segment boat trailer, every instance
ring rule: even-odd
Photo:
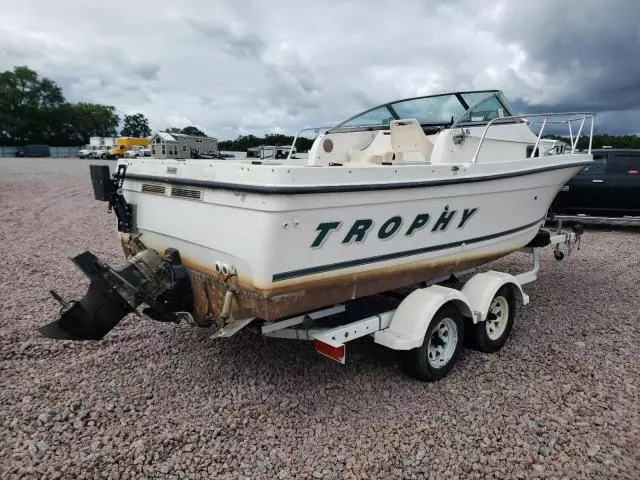
[[[381,294],[398,302],[396,307],[354,320],[347,310],[347,304],[332,305],[319,310],[276,321],[266,322],[254,317],[238,319],[225,318],[225,324],[213,334],[211,338],[223,338],[232,336],[245,327],[263,336],[311,341],[317,352],[342,364],[346,363],[346,344],[361,337],[372,336],[375,343],[403,352],[405,369],[413,376],[421,380],[434,381],[446,376],[458,359],[464,345],[489,353],[499,350],[506,342],[514,323],[516,299],[526,306],[530,299],[521,287],[538,279],[542,249],[551,246],[556,260],[562,260],[579,241],[584,228],[576,223],[573,231],[557,230],[553,232],[542,229],[522,251],[531,255],[532,263],[530,270],[514,275],[493,270],[478,272],[477,268],[406,288],[411,293],[405,294],[396,290],[354,300],[352,304],[362,304]],[[100,340],[129,313],[140,315],[137,308],[144,304],[143,313],[157,321],[196,324],[188,310],[193,300],[189,275],[183,266],[178,250],[168,249],[162,257],[150,248],[140,251],[121,267],[112,268],[87,251],[71,259],[92,281],[82,300],[67,302],[52,290],[52,295],[62,306],[58,319],[39,328],[44,337],[65,340]],[[465,282],[460,282],[459,277],[474,274]]]
[[[316,352],[342,364],[346,363],[346,344],[361,337],[372,336],[375,343],[403,352],[405,369],[419,380],[434,381],[446,376],[458,359],[464,345],[486,353],[498,351],[505,344],[514,324],[516,299],[526,306],[530,299],[521,287],[538,279],[542,249],[551,246],[556,260],[562,260],[580,240],[583,229],[580,224],[574,224],[573,231],[542,229],[522,251],[531,255],[532,263],[530,270],[514,275],[493,270],[478,272],[478,268],[459,272],[455,275],[355,300],[351,304],[367,303],[375,296],[385,296],[397,302],[396,307],[354,320],[347,310],[347,304],[332,305],[319,310],[276,321],[266,322],[254,317],[238,319],[225,318],[225,324],[213,334],[212,338],[231,337],[245,327],[263,336],[311,341]],[[190,279],[177,250],[168,249],[162,257],[151,249],[144,249],[119,268],[112,268],[87,251],[71,259],[92,281],[82,300],[67,302],[52,290],[52,295],[62,306],[58,319],[39,328],[44,337],[65,340],[100,340],[130,312],[139,315],[138,306],[147,305],[141,312],[158,321],[195,324],[189,308],[193,300]],[[471,274],[471,278],[461,283],[460,277]]]
[[[255,333],[269,337],[311,341],[316,352],[342,364],[346,364],[346,344],[359,338],[371,335],[376,343],[405,353],[405,365],[413,376],[423,380],[436,380],[445,376],[453,366],[461,348],[462,336],[467,336],[467,345],[477,350],[489,353],[497,351],[505,344],[514,322],[516,297],[524,305],[529,304],[529,297],[523,290],[522,286],[537,280],[541,264],[540,260],[542,248],[552,247],[555,259],[561,262],[565,257],[565,251],[570,255],[573,244],[578,246],[583,229],[580,224],[576,224],[573,231],[557,230],[553,232],[541,230],[531,243],[519,251],[531,255],[532,265],[530,269],[516,275],[491,270],[483,272],[474,269],[419,285],[406,296],[392,292],[379,293],[402,299],[396,308],[356,320],[350,319],[336,326],[322,328],[319,324],[336,315],[345,314],[347,305],[341,304],[279,321],[263,322],[253,318],[238,320],[218,330],[212,338],[230,337],[246,326]],[[464,316],[465,327],[455,324],[455,310]],[[470,274],[474,275],[464,283],[457,278]]]
[[[234,290],[228,289],[220,317],[220,328],[213,334],[214,338],[230,337],[245,327],[265,336],[313,341],[315,351],[342,364],[346,362],[346,343],[365,336],[372,336],[376,343],[404,353],[406,369],[415,377],[424,380],[436,380],[445,376],[453,367],[465,344],[484,352],[495,352],[505,344],[514,323],[516,299],[526,306],[530,300],[521,287],[536,280],[539,272],[541,249],[551,246],[556,259],[561,261],[578,241],[584,230],[581,224],[574,224],[571,231],[558,227],[554,232],[542,228],[533,240],[521,250],[532,255],[532,268],[517,275],[492,270],[479,272],[477,268],[402,289],[389,291],[349,302],[349,306],[371,303],[373,297],[383,295],[393,299],[396,307],[354,320],[347,310],[347,304],[328,305],[319,310],[279,320],[266,322],[256,317],[234,319],[228,314]],[[144,305],[142,313],[157,321],[196,324],[190,310],[193,304],[193,291],[189,273],[182,263],[179,251],[169,247],[162,255],[140,243],[135,253],[121,267],[113,268],[88,251],[71,259],[90,280],[89,290],[81,300],[68,302],[55,292],[49,292],[63,306],[57,319],[39,329],[45,337],[66,340],[100,340],[129,313],[140,315],[138,308]],[[107,201],[118,217],[119,231],[131,231],[132,206],[125,202],[121,188],[126,168],[120,168],[112,180],[107,169],[92,165],[92,178],[96,200]],[[466,282],[461,282],[458,277],[473,274]]]

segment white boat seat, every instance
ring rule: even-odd
[[[356,164],[380,164],[383,162],[392,162],[393,154],[390,147],[389,133],[381,130],[374,135],[366,146],[359,150],[350,150],[347,157],[349,163]]]
[[[426,136],[419,122],[415,119],[400,119],[390,121],[390,133],[392,150],[394,151],[396,161],[403,161],[406,153],[417,152],[425,162],[430,162],[434,145]],[[416,155],[410,155],[412,158]]]

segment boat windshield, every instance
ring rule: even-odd
[[[423,126],[430,127],[447,127],[453,124],[485,123],[494,118],[512,115],[511,109],[499,91],[478,91],[472,92],[454,93],[402,100],[385,104],[366,111],[351,118],[333,128],[331,132],[382,129],[389,128],[390,120],[414,118]]]
[[[456,123],[464,123],[462,124],[472,123],[487,122],[496,118],[500,118],[511,115],[500,100],[497,95],[491,95],[483,99],[482,97],[471,97],[467,100],[467,95],[463,93],[463,98],[465,98],[471,107],[458,119]]]

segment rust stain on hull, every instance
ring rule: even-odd
[[[320,280],[289,282],[284,286],[269,290],[258,289],[236,277],[227,278],[222,274],[202,266],[190,258],[182,256],[183,265],[187,268],[192,284],[194,303],[192,312],[196,322],[201,325],[206,325],[212,321],[221,327],[220,315],[222,311],[225,295],[229,284],[233,284],[236,289],[231,308],[231,320],[250,317],[257,317],[269,322],[339,303],[443,277],[496,260],[518,250],[514,248],[485,255],[468,255],[454,260],[432,260],[383,268]],[[122,245],[126,255],[132,255],[145,246],[139,241],[126,242],[122,237]]]

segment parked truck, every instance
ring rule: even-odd
[[[81,148],[78,152],[78,156],[80,159],[93,158],[94,158],[93,154],[100,148],[98,146],[89,144]]]
[[[117,137],[106,137],[94,136],[90,138],[89,144],[95,147],[108,147],[110,148],[114,146],[116,141]]]
[[[32,157],[30,158],[39,157],[50,157],[51,155],[50,147],[47,145],[31,144],[17,149],[16,153],[16,157]]]
[[[114,146],[111,149],[110,158],[115,159],[123,158],[126,152],[132,149],[135,145],[146,149],[149,145],[149,139],[145,138],[127,137],[120,137],[116,139]]]

